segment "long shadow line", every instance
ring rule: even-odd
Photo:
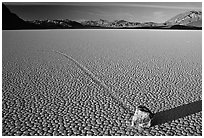
[[[194,102],[180,106],[169,110],[163,111],[156,113],[152,121],[152,126],[157,125],[164,124],[164,123],[179,119],[180,118],[182,118],[189,115],[194,114],[198,112],[202,111],[202,100],[200,100],[195,102]]]
[[[70,60],[82,70],[85,74],[91,78],[93,82],[100,86],[101,86],[107,90],[108,90],[109,94],[110,94],[111,98],[113,98],[115,102],[119,104],[122,108],[132,115],[133,113],[134,115],[134,110],[135,110],[134,108],[127,100],[123,101],[120,99],[118,93],[113,90],[113,89],[109,87],[102,81],[98,78],[90,71],[84,66],[77,61],[73,58],[63,53],[58,51],[53,51],[69,59]]]

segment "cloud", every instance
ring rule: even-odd
[[[153,5],[149,4],[151,5],[147,4],[130,4],[132,5],[128,4],[123,5],[126,6],[124,5],[134,7],[140,7],[153,8],[157,8],[172,9],[201,9],[201,7],[190,7],[186,6],[188,7],[178,6],[173,6],[159,5]]]
[[[56,5],[73,6],[114,6],[131,7],[138,7],[155,8],[173,9],[202,9],[202,3],[197,2],[193,2],[200,6],[189,6],[193,4],[191,4],[187,2],[153,2],[153,4],[148,2],[144,3],[146,2],[3,2],[7,5]],[[188,4],[187,6],[183,6],[183,3],[184,4]],[[181,4],[182,6],[180,6]]]
[[[153,12],[153,18],[155,21],[162,22],[166,20],[166,16],[167,16],[164,12],[160,11],[157,11]]]
[[[161,11],[156,11],[152,13],[154,14],[152,15],[157,16],[165,16],[165,14]]]

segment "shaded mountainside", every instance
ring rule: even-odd
[[[100,19],[101,20],[89,21],[91,20],[86,21],[78,22],[67,19],[53,20],[43,20],[25,21],[17,16],[17,15],[11,12],[10,11],[3,3],[2,6],[2,29],[4,30],[17,29],[184,29],[197,30],[201,30],[202,28],[202,12],[200,11],[191,11],[177,15],[164,23],[144,22],[145,23],[135,22],[131,22],[124,20],[119,20],[111,21]]]
[[[199,21],[195,21],[188,24],[188,26],[191,26],[202,27],[202,20],[197,20]]]
[[[13,13],[3,4],[2,5],[2,29],[4,30],[8,30],[25,29],[59,29],[76,28],[81,28],[84,26],[74,21],[68,20],[48,20],[42,21],[38,20],[32,21],[25,21],[17,16],[17,15]]]
[[[3,3],[2,6],[2,29],[5,30],[23,29],[32,29],[30,28],[36,29],[39,27],[37,26],[36,25],[32,23],[28,23],[23,20],[20,18],[15,14],[11,12],[10,11]]]

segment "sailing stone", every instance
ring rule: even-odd
[[[147,107],[141,105],[137,107],[135,111],[134,115],[132,119],[132,123],[131,125],[133,128],[133,126],[139,129],[148,128],[151,126],[151,122],[154,115]]]

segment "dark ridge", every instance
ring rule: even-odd
[[[95,26],[84,26],[83,29],[150,29],[165,30],[202,30],[202,27],[188,26],[176,25],[172,25],[174,26],[154,26],[138,27],[111,27]],[[80,28],[75,28],[78,29],[82,29]]]
[[[168,122],[179,119],[180,118],[182,118],[189,115],[197,113],[201,111],[202,111],[202,100],[201,100],[191,103],[180,106],[169,110],[163,111],[156,113],[152,121],[152,126],[163,124],[167,122]]]
[[[43,22],[39,24],[34,23],[29,21],[25,21],[17,16],[17,15],[13,13],[2,3],[2,29],[5,30],[12,30],[29,29],[66,29],[70,28],[75,29],[80,29],[84,26],[79,23],[74,21],[70,21],[64,20],[65,24],[67,24],[67,26],[62,25],[60,24],[56,24],[48,22]]]
[[[10,11],[2,2],[2,29],[5,30],[9,30],[24,29],[36,29],[41,28],[36,25],[31,23],[29,23],[26,22],[20,18],[15,14],[11,12]]]
[[[177,29],[188,30],[190,29],[191,30],[202,30],[202,27],[189,26],[179,25],[174,25],[169,28],[173,29]]]

